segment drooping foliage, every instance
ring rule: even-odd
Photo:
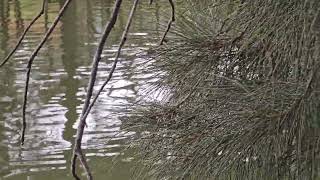
[[[177,21],[173,36],[168,44],[155,50],[152,68],[162,73],[160,79],[155,85],[155,89],[166,93],[166,97],[161,103],[138,107],[129,119],[127,126],[142,126],[143,132],[131,146],[139,149],[138,157],[145,166],[143,177],[159,179],[273,179],[315,179],[319,177],[320,107],[320,54],[320,14],[320,1],[316,0],[231,0],[227,1],[217,0],[198,1],[188,0],[179,3],[183,8]]]

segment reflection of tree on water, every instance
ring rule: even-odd
[[[15,59],[13,58],[0,72],[0,77],[9,74],[8,78],[0,78],[0,98],[6,96],[11,97],[13,102],[4,104],[0,102],[0,132],[6,132],[6,137],[0,137],[0,141],[11,147],[5,148],[0,147],[0,151],[10,155],[8,162],[13,163],[9,168],[15,171],[26,170],[21,176],[26,175],[31,168],[39,170],[40,163],[46,163],[46,169],[66,166],[69,162],[68,151],[75,133],[74,124],[78,119],[77,108],[81,107],[81,99],[84,92],[83,87],[87,79],[88,67],[91,62],[96,45],[98,34],[110,16],[113,1],[98,0],[74,1],[57,27],[52,37],[44,47],[35,62],[31,84],[30,99],[28,110],[30,114],[28,122],[31,127],[27,127],[27,141],[23,150],[18,144],[20,125],[20,119],[16,118],[13,122],[6,112],[16,112],[15,117],[20,117],[20,109],[21,99],[17,98],[23,88],[21,80],[24,79],[25,65],[24,59],[30,54],[52,20],[52,16],[56,14],[64,0],[50,1],[48,8],[50,13],[46,12],[27,35]],[[106,93],[99,101],[99,105],[95,106],[95,111],[90,116],[90,121],[84,146],[91,156],[112,156],[119,153],[123,140],[126,136],[117,137],[108,142],[114,134],[121,131],[119,125],[121,121],[116,115],[109,112],[120,111],[125,114],[127,104],[134,100],[139,81],[134,70],[128,70],[136,67],[133,52],[140,52],[139,46],[144,47],[148,37],[144,37],[139,40],[142,35],[134,35],[129,38],[134,44],[127,46],[123,57],[124,61],[119,67],[114,79],[115,84],[121,81],[125,82],[110,88],[109,92],[114,95],[121,91],[121,96],[108,97]],[[1,51],[10,50],[10,40],[14,41],[16,36],[21,34],[24,24],[32,18],[33,14],[37,13],[38,7],[33,9],[34,13],[30,14],[30,7],[41,1],[33,2],[27,6],[25,1],[17,0],[10,1],[10,7],[7,0],[0,0],[0,27]],[[115,44],[117,44],[125,23],[131,1],[125,1],[124,8],[114,33],[108,42],[103,55],[109,57],[113,56]],[[110,68],[111,58],[106,64],[104,59],[99,80],[103,81],[106,73]],[[149,24],[150,20],[136,24],[133,32],[140,32]],[[97,166],[109,164],[108,158],[101,162]],[[0,52],[1,59],[8,52]],[[124,95],[126,91],[131,95],[127,99]],[[24,7],[29,7],[28,13],[24,12]],[[4,129],[2,122],[10,125]],[[9,17],[9,7],[13,15]],[[122,176],[120,168],[117,176]],[[14,39],[10,39],[9,30]],[[12,135],[16,142],[12,144]],[[97,167],[101,172],[103,167]],[[127,179],[124,174],[121,179]],[[0,159],[6,156],[0,155]],[[139,18],[144,18],[140,14]],[[0,172],[0,176],[5,173]]]
[[[19,0],[14,0],[14,14],[16,26],[17,32],[16,37],[19,38],[19,37],[22,33],[24,29],[24,22],[23,24],[24,20],[22,19],[21,10],[21,5]]]
[[[70,6],[68,11],[62,19],[61,34],[61,48],[63,51],[62,58],[62,62],[64,69],[67,73],[67,77],[62,78],[60,82],[60,86],[66,89],[65,95],[65,99],[61,103],[64,107],[69,108],[65,115],[67,119],[65,126],[64,135],[64,139],[70,142],[72,141],[72,137],[75,132],[72,126],[76,121],[78,117],[77,112],[77,108],[81,103],[81,101],[77,99],[77,94],[80,84],[80,80],[75,78],[76,74],[76,70],[80,63],[76,61],[80,60],[78,53],[79,53],[78,48],[80,43],[77,31],[74,31],[74,29],[78,29],[76,9],[76,4],[74,2],[73,6]],[[64,1],[59,1],[60,5],[63,5]]]
[[[10,8],[7,0],[1,0],[0,3],[0,39],[1,47],[0,51],[1,57],[5,56],[8,52],[8,43],[9,37],[8,30],[8,26],[9,18],[8,20]]]
[[[18,132],[20,124],[16,118],[16,113],[18,110],[18,104],[19,106],[17,89],[15,81],[16,79],[16,69],[12,66],[13,62],[9,62],[7,67],[0,69],[0,77],[6,77],[4,78],[0,78],[0,111],[1,109],[0,118],[0,127],[0,164],[1,162],[0,170],[1,173],[4,169],[2,168],[8,167],[8,163],[13,157],[20,158],[22,153],[18,151],[12,151],[12,146],[16,146],[18,144],[19,136]],[[6,56],[9,51],[10,45],[9,39],[10,39],[9,29],[10,19],[10,6],[9,1],[5,0],[1,0],[0,3],[0,48],[0,59]],[[14,12],[15,22],[17,23],[16,36],[22,31],[17,30],[22,27],[23,21],[21,17],[20,6],[19,1],[14,1]],[[10,126],[10,130],[6,129]],[[1,161],[6,160],[5,163]]]
[[[95,26],[93,16],[94,18],[93,14],[94,14],[92,6],[92,0],[86,0],[86,4],[87,8],[86,7],[87,12],[86,10],[87,16],[86,21],[88,32],[88,39],[94,39],[94,35],[98,33]]]
[[[5,0],[1,0],[0,3],[0,48],[0,57],[2,57],[7,53],[8,39],[8,24],[9,9],[8,2]],[[8,158],[7,156],[8,148],[2,145],[2,143],[6,138],[3,132],[5,132],[4,126],[0,123],[0,154],[2,154],[2,156],[0,156],[0,163],[4,167],[0,168],[0,172],[2,172],[5,167],[7,166],[7,162],[6,162]],[[4,88],[2,88],[8,84],[7,79],[0,79],[0,93],[2,94],[6,92],[2,92]],[[3,102],[0,102],[0,107],[3,112],[4,107],[6,107],[7,103],[3,105]],[[4,77],[5,72],[3,71],[5,70],[0,70],[0,77]],[[0,114],[0,122],[4,121],[5,117],[3,117],[3,114]],[[12,109],[12,105],[11,107],[10,105],[8,110],[6,109],[4,110],[5,112],[10,111],[11,113]]]
[[[0,77],[7,77],[5,78],[0,78],[0,106],[2,114],[1,112],[0,116],[4,114],[4,112],[9,112],[11,113],[16,111],[17,105],[17,91],[15,85],[16,72],[15,69],[10,65],[13,63],[11,63],[5,68],[0,69]],[[0,32],[0,37],[1,49],[3,52],[0,51],[1,56],[0,57],[1,58],[5,56],[9,51],[8,52],[9,46],[9,28],[8,30],[9,22],[9,14],[10,8],[8,0],[4,0],[0,2],[0,27],[1,25]],[[5,106],[1,106],[3,102]]]
[[[48,11],[48,3],[47,1],[44,7],[45,8],[44,11],[44,25],[45,31],[48,31],[49,27],[49,22],[48,18],[49,20]]]

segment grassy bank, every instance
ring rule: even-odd
[[[161,103],[138,107],[129,119],[127,126],[142,127],[143,131],[132,146],[139,149],[137,156],[145,166],[142,177],[161,179],[319,179],[320,105],[320,75],[319,62],[320,52],[319,17],[320,4],[318,0],[270,1],[260,0],[239,2],[235,0],[225,1],[218,0],[206,1],[189,1],[180,5],[181,10],[176,27],[172,32],[175,36],[165,45],[154,50],[154,63],[149,67],[162,73],[153,90],[166,92],[166,99]]]

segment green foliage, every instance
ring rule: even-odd
[[[319,178],[320,133],[319,129],[320,95],[320,39],[319,22],[320,2],[316,0],[268,0],[224,1],[220,0],[202,1],[189,1],[184,4],[182,15],[178,18],[175,41],[157,49],[152,69],[163,72],[156,87],[167,92],[167,102],[137,109],[133,116],[129,118],[129,125],[143,126],[148,133],[144,133],[135,143],[135,147],[142,148],[139,154],[142,163],[146,164],[146,178],[165,179],[314,179]]]

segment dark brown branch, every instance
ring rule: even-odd
[[[129,18],[126,25],[125,29],[122,35],[121,41],[118,47],[114,62],[110,71],[107,78],[103,84],[100,88],[93,100],[83,117],[85,120],[89,114],[91,110],[98,98],[101,93],[112,78],[115,70],[119,61],[119,58],[121,54],[121,51],[127,39],[128,33],[130,29],[130,27],[132,23],[133,17],[138,5],[139,1],[140,0],[135,0],[134,4],[130,13]]]
[[[93,60],[90,78],[89,83],[87,88],[88,88],[86,97],[82,111],[81,117],[84,115],[90,103],[90,102],[92,95],[98,69],[99,63],[101,59],[101,55],[105,44],[107,39],[117,20],[117,19],[122,1],[123,0],[116,0],[114,9],[110,22],[106,25],[105,29],[101,38]]]
[[[32,65],[35,58],[38,54],[41,49],[52,33],[58,23],[66,10],[68,6],[71,2],[73,0],[67,0],[61,9],[58,15],[55,19],[53,23],[37,47],[33,52],[28,61],[25,86],[24,94],[24,98],[22,114],[22,125],[23,123],[21,138],[21,143],[22,145],[24,144],[26,125],[26,111],[27,99],[29,84],[30,77]]]
[[[89,167],[86,162],[85,157],[82,152],[81,147],[82,139],[86,123],[86,119],[84,118],[83,118],[90,104],[90,101],[92,96],[93,90],[95,83],[99,64],[101,57],[102,52],[107,39],[117,20],[120,9],[122,2],[122,0],[116,0],[113,11],[112,16],[109,23],[107,23],[107,24],[104,31],[95,54],[92,65],[90,80],[89,79],[88,89],[85,102],[83,108],[80,118],[79,127],[78,125],[77,131],[73,152],[71,168],[72,174],[75,179],[79,179],[79,178],[76,173],[76,159],[79,158],[81,163],[87,174],[87,178],[90,180],[92,179],[92,176]]]
[[[165,31],[159,44],[162,45],[163,45],[163,44],[168,33],[171,27],[173,22],[175,22],[175,6],[173,2],[173,0],[169,0],[169,2],[171,6],[172,11],[171,18],[168,23],[167,26],[166,31]]]
[[[76,173],[76,167],[77,155],[78,154],[74,153],[71,160],[71,172],[73,176],[76,180],[80,180],[80,179]]]
[[[12,51],[8,54],[0,65],[0,68],[6,64],[12,56],[17,50],[20,45],[24,39],[26,35],[35,22],[42,16],[45,10],[46,6],[47,0],[43,0],[42,8],[36,17],[34,17],[34,18],[27,27],[24,31],[23,33],[16,44]]]
[[[85,157],[85,153],[84,155],[82,150],[81,148],[78,152],[78,157],[80,161],[82,166],[86,172],[87,176],[87,179],[89,180],[93,180],[93,177],[90,170],[89,166]]]

